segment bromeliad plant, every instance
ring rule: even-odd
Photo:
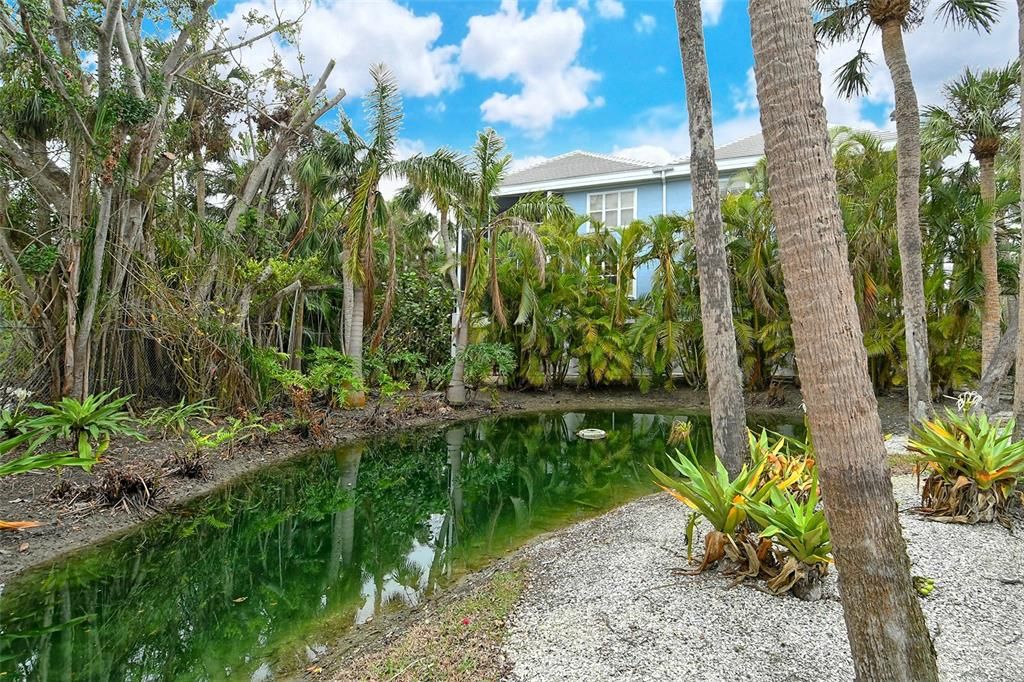
[[[762,429],[761,433],[755,437],[753,431],[748,430],[751,458],[754,463],[765,462],[761,481],[762,485],[771,485],[782,490],[787,490],[800,500],[806,500],[812,491],[817,490],[815,461],[812,446],[807,443]]]
[[[686,531],[688,558],[692,557],[693,532],[698,519],[702,517],[712,525],[713,529],[705,538],[705,550],[703,560],[694,572],[699,573],[723,559],[728,559],[732,564],[728,570],[732,573],[742,575],[758,575],[761,571],[761,565],[771,548],[771,543],[750,543],[744,526],[747,516],[746,499],[762,499],[768,495],[769,487],[759,485],[766,462],[756,463],[751,469],[745,465],[736,477],[732,479],[719,459],[715,457],[713,473],[677,451],[677,457],[668,457],[683,478],[674,478],[652,466],[650,468],[659,486],[664,490],[696,512],[690,518]]]
[[[990,421],[985,414],[959,413],[947,409],[946,417],[929,420],[914,428],[914,435],[907,448],[917,454],[918,474],[923,470],[928,474],[923,486],[920,512],[938,521],[970,524],[998,520],[1006,526],[1009,522],[1006,510],[1013,500],[1016,482],[1024,473],[1024,441],[1013,442],[1014,423],[1012,419],[1002,423]]]
[[[774,540],[786,550],[785,562],[767,582],[768,588],[778,595],[791,590],[801,599],[816,600],[821,596],[821,582],[832,560],[830,530],[823,511],[817,507],[820,500],[817,470],[811,468],[810,485],[806,496],[787,487],[767,485],[767,497],[749,497],[742,503],[747,515],[761,528],[760,537]]]
[[[64,439],[74,444],[80,458],[87,460],[96,459],[95,444],[105,445],[113,437],[130,437],[145,441],[144,436],[136,429],[137,421],[123,408],[133,396],[114,397],[115,390],[102,394],[90,395],[83,402],[67,397],[51,405],[35,403],[30,406],[42,414],[23,423],[22,429],[26,434],[30,434],[28,452],[34,452],[44,443],[57,439]]]

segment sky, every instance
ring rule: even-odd
[[[441,146],[467,151],[478,131],[490,126],[503,136],[518,168],[577,149],[661,163],[688,153],[684,89],[672,0],[248,0],[232,4],[220,1],[215,10],[224,20],[230,37],[244,34],[244,15],[253,10],[295,18],[308,1],[297,45],[268,39],[243,52],[242,61],[257,69],[277,52],[288,66],[316,77],[330,58],[338,62],[328,86],[348,91],[342,105],[359,130],[363,129],[361,96],[372,86],[368,67],[382,61],[394,72],[404,95],[405,119],[399,146],[400,154],[427,153]],[[716,143],[724,144],[760,131],[746,0],[703,0],[705,36],[713,99]],[[941,103],[941,85],[968,66],[975,69],[1005,65],[1016,55],[1017,23],[1013,3],[1006,3],[1000,23],[987,36],[946,27],[931,9],[925,24],[906,36],[906,47],[921,106]],[[891,128],[892,88],[881,53],[880,38],[876,31],[867,38],[866,49],[874,56],[869,95],[850,101],[837,96],[832,81],[836,68],[854,54],[854,45],[841,45],[821,50],[822,89],[831,123],[868,128]]]

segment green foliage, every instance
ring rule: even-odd
[[[352,358],[334,349],[325,347],[314,347],[308,356],[310,360],[308,373],[302,384],[310,389],[325,395],[332,405],[339,405],[344,403],[346,396],[353,392],[363,391],[363,380],[356,374]]]
[[[983,491],[996,487],[1005,489],[1012,488],[1019,476],[1024,475],[1024,441],[1012,441],[1014,424],[1012,419],[1003,423],[993,422],[984,414],[961,414],[947,409],[945,418],[936,418],[914,427],[912,439],[908,442],[908,449],[918,454],[917,462],[932,474],[953,485],[962,477],[968,479]]]
[[[746,519],[745,499],[759,499],[769,494],[769,487],[760,486],[760,478],[766,463],[755,464],[752,468],[745,465],[735,478],[731,478],[721,461],[716,456],[713,470],[709,471],[688,457],[682,456],[677,451],[677,456],[668,458],[683,478],[673,478],[654,466],[650,467],[659,486],[692,509],[709,522],[716,531],[732,536]]]
[[[34,453],[30,452],[0,464],[0,478],[35,471],[68,467],[79,467],[89,472],[105,450],[105,443],[97,448],[88,456],[84,457],[79,454],[67,452]]]
[[[190,429],[190,424],[197,422],[212,424],[209,417],[213,410],[212,399],[207,399],[187,404],[184,397],[177,404],[167,407],[155,407],[148,412],[142,422],[144,426],[158,429],[162,436],[172,433],[179,436],[184,434]]]
[[[489,343],[478,343],[467,346],[464,352],[465,368],[465,382],[468,387],[478,388],[490,377],[495,376],[499,379],[505,379],[513,373],[516,367],[516,357],[511,347],[505,344]]]
[[[831,540],[829,528],[823,510],[818,508],[820,502],[816,469],[812,469],[809,494],[805,496],[794,494],[789,490],[772,485],[766,486],[768,493],[767,499],[747,498],[743,503],[747,514],[761,529],[761,536],[772,539],[784,547],[794,559],[803,564],[811,566],[818,564],[826,566],[831,563]]]
[[[29,450],[34,451],[45,442],[60,439],[76,443],[79,456],[84,459],[94,459],[93,443],[106,443],[112,437],[129,437],[144,440],[144,436],[136,429],[137,421],[123,408],[133,396],[114,397],[115,390],[104,393],[91,395],[81,402],[72,398],[66,397],[51,405],[34,402],[30,407],[42,413],[26,421],[21,427],[30,438]]]
[[[384,334],[379,350],[388,359],[389,371],[396,377],[409,381],[416,380],[415,373],[424,367],[442,365],[449,359],[451,351],[451,317],[454,306],[454,297],[451,290],[438,275],[423,275],[411,269],[399,274],[396,293],[396,300],[391,319]],[[422,365],[417,367],[401,367],[402,363],[398,356],[407,353],[422,358]]]

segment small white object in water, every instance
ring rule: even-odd
[[[577,432],[577,436],[583,439],[590,440],[597,440],[605,438],[607,434],[604,430],[592,428],[586,428]]]

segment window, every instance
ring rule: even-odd
[[[628,190],[600,193],[592,193],[588,195],[588,213],[591,219],[602,222],[606,227],[621,227],[629,225],[636,217],[636,190]]]
[[[636,219],[636,189],[596,193],[588,194],[588,214],[593,221],[598,221],[608,228],[614,228],[627,226]],[[603,261],[595,264],[603,278],[613,284],[617,281],[617,277],[615,263]],[[636,298],[636,281],[634,277],[629,288],[631,297]]]

